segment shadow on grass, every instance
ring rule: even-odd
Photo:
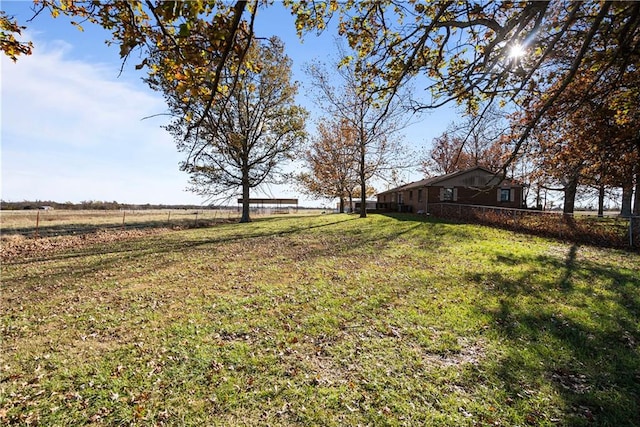
[[[572,275],[576,267],[576,257],[578,250],[578,245],[574,244],[571,247],[565,259],[563,268],[564,272],[563,273],[560,282],[560,288],[567,289],[571,288],[571,281]]]
[[[499,256],[497,262],[512,267],[511,273],[470,274],[468,279],[484,288],[488,295],[482,301],[493,301],[491,305],[477,307],[484,313],[489,314],[491,326],[505,342],[503,358],[490,367],[501,380],[510,400],[516,401],[533,392],[550,387],[561,397],[565,405],[563,425],[591,425],[640,426],[640,279],[634,271],[613,268],[577,257],[580,248],[574,244],[562,259],[550,256],[539,257]],[[549,422],[532,413],[526,418],[534,424]]]
[[[101,244],[99,243],[44,256],[3,262],[7,266],[30,265],[41,262],[58,261],[65,262],[59,267],[48,267],[45,274],[40,268],[27,268],[12,272],[10,281],[17,284],[25,291],[37,291],[45,294],[50,289],[60,289],[59,283],[65,283],[64,287],[73,287],[78,280],[96,277],[100,280],[105,280],[100,273],[104,271],[118,270],[120,266],[133,266],[136,275],[142,276],[172,265],[185,263],[185,258],[193,255],[193,251],[205,251],[215,255],[225,250],[225,243],[246,242],[251,245],[251,240],[289,235],[316,229],[328,229],[334,226],[354,221],[357,217],[336,217],[322,223],[306,222],[302,215],[299,223],[291,222],[292,217],[284,218],[261,218],[249,224],[233,225],[236,229],[221,228],[220,223],[209,229],[202,229],[203,233],[178,235],[173,233],[135,238]],[[309,256],[322,256],[322,252],[316,251]],[[290,221],[290,226],[278,225],[284,221]],[[178,254],[178,256],[162,256],[167,254]],[[220,234],[216,235],[216,230],[220,230]],[[263,262],[268,263],[268,257]]]
[[[433,216],[427,215],[422,215],[407,213],[382,212],[375,214],[382,216],[394,219],[398,221],[424,222],[435,223],[450,223],[451,221]]]
[[[192,251],[205,251],[214,254],[225,250],[224,244],[245,242],[252,246],[252,240],[291,235],[325,228],[324,235],[336,234],[336,245],[324,248],[306,251],[306,257],[319,257],[364,246],[379,238],[354,227],[349,227],[349,234],[345,237],[344,230],[329,230],[334,226],[338,226],[358,220],[355,216],[328,217],[327,222],[320,223],[305,221],[310,216],[286,217],[260,218],[246,225],[235,225],[237,232],[222,228],[219,237],[214,234],[221,224],[219,224],[196,235],[199,239],[194,239],[191,234],[182,239],[173,234],[164,234],[153,236],[147,236],[102,244],[95,244],[54,254],[5,262],[5,265],[25,265],[39,262],[58,261],[76,261],[60,268],[48,269],[45,280],[49,283],[56,283],[58,279],[71,277],[77,279],[91,277],[103,270],[117,269],[119,265],[130,265],[138,263],[136,275],[147,274],[157,269],[185,262],[180,256],[167,258],[163,254],[183,253],[185,257],[191,256]],[[44,278],[40,271],[26,270],[14,273],[11,280],[28,284],[30,279],[38,281],[37,286],[41,289]],[[407,231],[401,230],[393,235],[389,234],[385,235],[387,242]],[[300,222],[291,222],[291,219],[300,219]],[[290,222],[281,226],[280,222]],[[268,263],[269,259],[265,258],[264,262]]]
[[[226,261],[225,253],[236,251],[251,252],[256,249],[255,253],[265,265],[272,262],[269,255],[280,255],[275,253],[266,253],[260,246],[265,245],[267,251],[277,247],[269,248],[269,238],[275,239],[300,233],[300,238],[281,240],[279,244],[287,245],[283,254],[293,261],[306,261],[317,258],[341,256],[366,256],[381,251],[395,240],[407,234],[425,234],[413,232],[423,224],[407,222],[400,226],[382,227],[375,221],[362,221],[356,216],[328,216],[322,223],[305,215],[299,218],[261,218],[249,224],[235,224],[230,227],[215,227],[197,232],[176,234],[172,233],[155,235],[82,247],[74,250],[36,258],[19,260],[6,265],[34,265],[35,268],[14,269],[11,273],[10,281],[18,285],[22,290],[45,294],[54,289],[70,288],[80,281],[95,278],[106,287],[118,285],[117,280],[123,279],[116,274],[111,280],[104,272],[118,271],[124,268],[132,275],[143,277],[163,269],[176,268],[177,272],[189,265],[189,258],[197,257],[200,263],[215,265]],[[322,243],[314,246],[313,241],[316,236],[322,236]],[[46,271],[36,265],[41,262],[53,264],[42,264]],[[242,246],[227,246],[240,242]]]
[[[445,219],[431,216],[403,213],[380,213],[379,216],[388,218],[403,223],[405,222],[410,223],[424,224],[429,226],[429,232],[432,238],[431,241],[437,243],[437,239],[442,235],[446,235],[449,240],[468,240],[473,230],[456,227],[456,225],[460,225],[460,223]]]
[[[303,230],[329,226],[339,222],[334,222],[306,227],[293,227],[283,231],[265,230],[252,233],[239,233],[231,235],[226,235],[210,239],[193,240],[189,239],[170,241],[166,239],[154,239],[147,236],[140,239],[136,238],[103,245],[95,245],[81,248],[75,251],[61,253],[50,256],[45,256],[7,262],[7,264],[21,264],[36,261],[45,261],[85,256],[111,254],[121,252],[127,253],[137,251],[142,253],[146,251],[167,252],[211,244],[228,242],[254,238],[296,233]],[[185,224],[174,223],[173,226],[180,230],[196,228],[207,229],[229,224],[229,221],[221,220],[214,221],[206,220],[201,221],[197,224],[190,220]],[[167,224],[165,223],[151,221],[151,222],[137,224],[141,226],[127,226],[124,230],[151,228],[161,228]],[[281,218],[260,218],[246,225],[264,222],[275,222],[285,220]],[[122,226],[110,226],[108,227],[95,227],[92,232],[102,231],[106,229],[121,230]],[[91,229],[84,227],[85,234],[90,234]]]

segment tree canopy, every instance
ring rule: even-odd
[[[565,213],[572,213],[577,185],[622,187],[628,195],[628,200],[623,200],[623,213],[627,215],[631,212],[630,195],[632,191],[634,175],[640,173],[640,122],[629,117],[638,114],[637,109],[627,104],[637,90],[638,78],[633,79],[629,76],[611,88],[611,82],[602,82],[591,89],[589,100],[584,98],[584,89],[590,80],[592,71],[580,74],[541,120],[530,141],[531,159],[537,166],[536,177],[551,186],[558,187],[565,192]],[[543,97],[527,104],[519,119],[526,124],[544,101]],[[622,104],[628,108],[620,108]]]
[[[640,52],[640,3],[603,1],[508,2],[498,1],[448,1],[425,3],[417,1],[388,0],[376,2],[362,2],[352,0],[342,3],[338,13],[340,33],[366,62],[364,73],[378,78],[370,89],[379,93],[395,92],[409,80],[420,80],[431,95],[427,100],[415,99],[415,109],[435,108],[451,101],[465,104],[470,112],[476,113],[482,104],[505,103],[546,92],[543,102],[519,135],[515,145],[517,153],[531,132],[580,72],[587,70],[595,71],[584,85],[583,100],[589,97],[590,88],[605,80],[617,82],[638,71]],[[335,14],[332,7],[318,8],[315,2],[300,2],[294,9],[297,14],[297,24],[300,32],[325,26],[328,19]]]
[[[483,166],[494,171],[499,171],[509,154],[508,140],[506,134],[509,128],[507,123],[498,111],[493,110],[485,114],[485,118],[480,122],[476,122],[475,117],[471,116],[460,122],[451,123],[446,131],[432,141],[432,146],[421,158],[421,170],[425,175],[446,174],[477,166]]]
[[[345,120],[330,120],[318,123],[316,136],[312,138],[311,143],[302,151],[301,156],[307,170],[297,174],[296,178],[303,192],[317,198],[339,198],[339,211],[344,213],[344,203],[347,198],[351,201],[355,190],[358,185],[358,157],[359,149],[356,138],[357,131]]]
[[[241,189],[243,204],[241,222],[249,222],[249,190],[263,184],[275,181],[282,162],[290,157],[293,149],[304,142],[306,111],[294,103],[298,85],[291,81],[291,61],[284,53],[284,45],[278,38],[274,37],[265,42],[253,42],[246,55],[254,66],[241,69],[239,73],[234,69],[222,69],[221,84],[230,86],[225,104],[217,103],[209,106],[209,94],[200,92],[200,85],[206,84],[206,80],[187,83],[183,80],[157,78],[149,82],[153,87],[163,92],[170,108],[176,118],[168,128],[175,138],[179,150],[187,155],[181,167],[192,176],[192,191],[205,196],[227,198],[234,195],[233,191]],[[191,116],[202,116],[202,123],[197,133],[190,133]],[[162,57],[153,60],[163,61]]]
[[[357,63],[372,91],[396,93],[408,80],[420,77],[432,96],[427,100],[415,100],[415,109],[433,108],[453,100],[466,104],[471,111],[477,110],[482,101],[507,102],[534,92],[550,91],[544,102],[518,140],[516,147],[521,146],[535,126],[581,71],[595,70],[585,90],[603,80],[620,81],[637,70],[640,53],[640,2],[593,1],[575,2],[566,0],[553,2],[453,1],[425,3],[414,0],[387,0],[372,2],[330,0],[326,2],[286,0],[285,4],[296,17],[296,27],[299,33],[324,30],[331,19],[337,15],[339,32],[363,61]],[[149,67],[150,74],[164,73],[182,77],[181,63],[201,64],[202,68],[194,72],[212,73],[210,106],[227,92],[219,83],[222,66],[244,62],[258,8],[269,5],[267,1],[196,0],[187,2],[141,0],[113,2],[34,0],[36,12],[47,10],[54,16],[64,13],[75,18],[77,26],[89,21],[110,29],[124,59],[136,48],[143,49],[141,67]],[[2,48],[6,53],[16,55],[22,53],[9,38],[10,32],[20,29],[15,23],[6,31],[8,19],[3,19]],[[158,49],[173,52],[172,58],[150,68],[147,59],[150,52]],[[192,127],[201,124],[197,117]]]

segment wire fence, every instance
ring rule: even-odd
[[[467,205],[451,203],[437,203],[429,205],[428,213],[432,216],[468,222],[484,224],[521,232],[562,239],[575,242],[607,247],[622,248],[636,250],[640,249],[640,216],[623,217],[618,215],[602,217],[595,215],[568,215],[561,212],[556,212],[522,209],[503,208],[490,206]]]
[[[18,235],[28,237],[47,237],[80,234],[88,234],[103,230],[124,230],[158,228],[190,228],[207,226],[220,222],[237,221],[240,217],[239,209],[167,209],[147,210],[137,209],[135,210],[86,210],[82,211],[68,210],[44,210],[0,211],[0,233],[4,236]],[[281,209],[274,211],[270,209],[252,209],[251,213],[252,217],[288,213]]]
[[[226,208],[222,209],[140,209],[106,210],[72,210],[52,209],[26,210],[14,211],[6,210],[0,211],[0,234],[4,236],[47,237],[93,233],[103,230],[138,230],[154,228],[190,228],[210,226],[216,223],[238,221],[241,215],[240,208]],[[298,211],[292,208],[272,207],[252,207],[250,212],[252,218],[271,215],[293,213]]]

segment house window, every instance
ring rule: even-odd
[[[452,188],[444,188],[443,195],[443,200],[446,201],[452,201],[454,198],[454,189]]]
[[[412,191],[409,191],[409,201],[412,201],[413,193]]]
[[[418,202],[422,202],[422,189],[419,189],[418,188],[417,193]]]
[[[503,202],[509,202],[511,199],[511,189],[501,189],[500,192],[500,201]]]

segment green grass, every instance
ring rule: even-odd
[[[51,425],[432,425],[436,426],[513,425],[640,425],[640,254],[571,245],[479,226],[453,224],[415,217],[372,215],[364,220],[348,215],[264,218],[249,224],[226,224],[207,229],[187,230],[92,246],[5,263],[2,267],[2,344],[0,350],[0,423]]]

